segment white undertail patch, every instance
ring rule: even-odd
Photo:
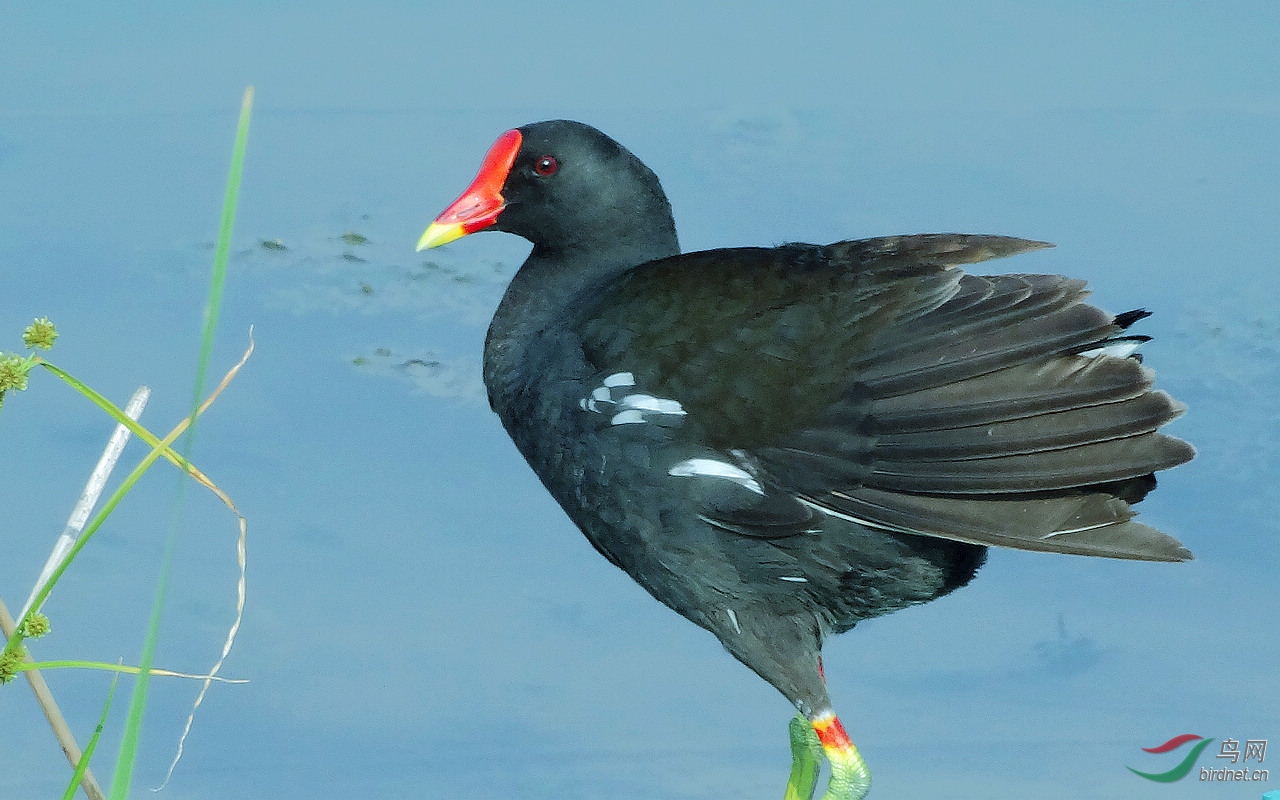
[[[1138,351],[1143,341],[1129,340],[1116,340],[1092,349],[1080,352],[1081,357],[1094,358],[1105,355],[1120,358],[1128,358]]]

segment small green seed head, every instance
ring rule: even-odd
[[[30,638],[39,638],[49,633],[51,629],[50,623],[47,617],[40,613],[33,613],[27,619],[23,627],[23,635]]]
[[[27,386],[28,372],[28,366],[24,357],[11,353],[0,353],[0,395],[10,390],[25,390]]]
[[[58,335],[56,328],[52,322],[45,316],[34,320],[24,331],[23,340],[26,347],[47,350],[51,348]]]
[[[6,683],[12,680],[16,675],[23,660],[24,650],[21,646],[11,647],[6,646],[2,653],[0,651],[0,684]]]

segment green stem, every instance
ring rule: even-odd
[[[183,445],[183,455],[189,458],[194,444],[195,420],[198,415],[213,344],[220,308],[245,152],[254,93],[250,86],[244,93],[230,168],[212,274],[193,395],[192,412]],[[147,631],[139,661],[139,672],[133,688],[128,715],[121,741],[110,791],[111,800],[127,800],[135,763],[164,600],[166,595],[179,528],[176,522],[186,481],[179,484],[173,527],[166,543]]]

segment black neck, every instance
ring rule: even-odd
[[[523,381],[525,351],[529,343],[550,325],[560,321],[575,310],[575,300],[585,293],[640,264],[679,254],[679,244],[668,212],[665,221],[643,235],[638,232],[617,237],[607,244],[599,241],[562,249],[536,246],[509,285],[490,325],[486,341],[484,376],[492,406],[500,412],[511,391],[519,391]]]

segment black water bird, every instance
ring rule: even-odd
[[[810,796],[816,773],[802,763],[819,741],[832,769],[826,799],[863,798],[870,774],[831,708],[819,659],[822,640],[863,620],[940,597],[969,582],[992,545],[1039,551],[1175,562],[1192,557],[1175,539],[1135,521],[1133,507],[1155,484],[1154,473],[1191,460],[1193,447],[1157,430],[1183,412],[1133,353],[1145,337],[1127,333],[1146,311],[1112,315],[1086,304],[1085,282],[1056,275],[970,276],[960,266],[1048,247],[1045,243],[997,236],[941,234],[681,253],[669,204],[656,175],[620,144],[588,125],[559,119],[506,131],[490,149],[474,182],[422,235],[420,251],[480,230],[506,231],[532,241],[533,250],[513,279],[489,327],[483,373],[491,406],[545,486],[598,551],[670,608],[717,636],[729,652],[792,700],[806,724],[792,727],[797,765],[787,797]]]

